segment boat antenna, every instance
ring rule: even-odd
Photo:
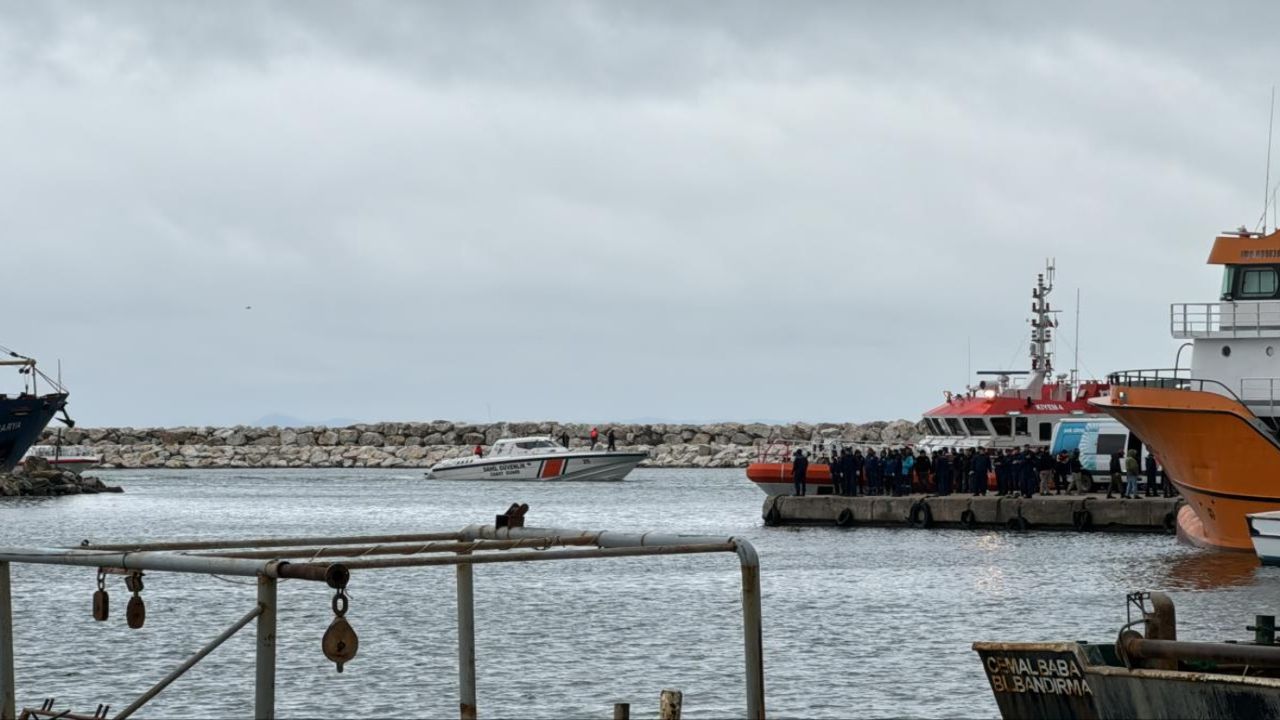
[[[1080,301],[1081,293],[1080,288],[1077,288],[1074,341],[1074,357],[1071,382],[1072,386],[1076,386],[1078,382],[1079,354],[1079,338],[1080,316]]]
[[[1275,95],[1275,85],[1273,84],[1271,90],[1271,96],[1268,134],[1267,159],[1264,189],[1264,207],[1262,215],[1262,232],[1266,235],[1266,217],[1271,198],[1271,189],[1269,178],[1271,163],[1271,155],[1274,117]]]

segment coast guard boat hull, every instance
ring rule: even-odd
[[[15,397],[0,395],[0,472],[11,472],[27,451],[38,439],[55,414],[64,408],[68,397],[66,393],[54,393],[41,396],[23,394]]]
[[[428,479],[473,480],[576,481],[621,481],[641,462],[649,457],[644,452],[572,451],[561,446],[551,438],[535,438],[498,439],[487,455],[451,459],[439,462],[424,474]]]

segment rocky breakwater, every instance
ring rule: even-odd
[[[503,437],[568,434],[571,448],[587,448],[591,425],[548,422],[511,422],[476,424],[437,421],[427,422],[361,424],[342,428],[314,427],[291,428],[269,427],[77,428],[63,431],[62,443],[90,447],[107,468],[196,468],[429,467],[442,459],[470,454],[476,445],[488,446]],[[596,424],[603,440],[608,429],[614,430],[619,450],[648,452],[651,458],[643,464],[652,467],[743,467],[757,458],[764,447],[776,442],[843,442],[873,446],[910,444],[922,436],[922,428],[908,420],[888,422],[767,425],[759,423],[675,424]],[[53,436],[47,434],[42,442],[53,443]]]
[[[94,494],[102,492],[123,492],[119,486],[108,486],[95,477],[77,475],[70,471],[53,468],[45,459],[37,457],[28,458],[11,473],[0,473],[0,497],[27,496],[55,496],[81,494]]]

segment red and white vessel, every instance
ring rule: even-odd
[[[1055,426],[1064,419],[1107,419],[1107,415],[1090,405],[1088,399],[1107,395],[1110,386],[1102,381],[1076,381],[1075,372],[1055,375],[1050,344],[1058,322],[1047,298],[1052,293],[1055,268],[1051,261],[1033,289],[1030,353],[1031,369],[1022,371],[980,371],[978,385],[969,387],[962,393],[945,393],[947,401],[923,414],[928,434],[910,446],[934,453],[943,449],[1049,447]],[[811,459],[806,479],[810,494],[831,493],[832,482],[828,467],[815,458],[835,446],[876,447],[871,443],[816,441],[795,443],[780,442],[764,447],[757,462],[748,465],[747,477],[769,495],[792,493],[791,456],[796,448],[805,449]]]
[[[69,470],[77,475],[86,470],[99,467],[103,459],[90,448],[77,446],[47,445],[37,445],[30,448],[21,462],[25,463],[26,459],[30,457],[39,457],[46,461],[54,468],[61,470]]]
[[[1106,415],[1088,403],[1088,399],[1106,395],[1110,387],[1105,382],[1076,380],[1075,373],[1055,375],[1050,344],[1058,322],[1048,300],[1053,288],[1055,268],[1051,262],[1039,276],[1033,292],[1029,371],[980,371],[978,385],[968,387],[964,393],[947,393],[944,403],[924,413],[923,420],[928,427],[928,434],[914,445],[932,452],[942,449],[1047,447],[1051,443],[1055,426],[1064,419],[1107,419]]]

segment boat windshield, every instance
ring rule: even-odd
[[[491,454],[496,456],[511,455],[518,455],[549,452],[563,450],[560,445],[549,439],[523,439],[521,440],[508,440],[496,442]]]

